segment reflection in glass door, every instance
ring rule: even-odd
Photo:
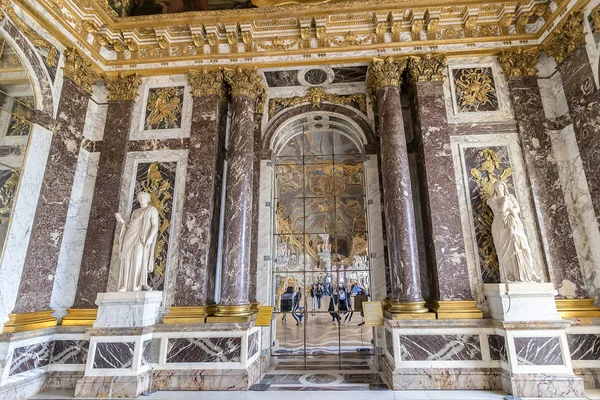
[[[364,156],[361,145],[341,131],[315,129],[303,132],[289,139],[276,156],[275,175],[275,208],[273,293],[277,314],[272,329],[272,354],[304,357],[324,355],[372,354],[373,329],[364,326],[361,311],[362,302],[367,301],[371,286],[366,214]]]

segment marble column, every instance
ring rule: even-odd
[[[38,201],[20,282],[17,299],[13,313],[9,315],[9,320],[4,326],[3,332],[16,332],[47,327],[56,325],[56,318],[51,316],[50,302],[69,204],[88,104],[93,84],[99,80],[99,76],[92,68],[90,63],[85,60],[74,50],[70,49],[65,52],[64,80],[59,102],[56,124],[54,130],[42,185]]]
[[[447,120],[443,88],[443,72],[446,66],[446,56],[434,56],[428,54],[423,57],[413,57],[409,60],[408,69],[413,91],[412,102],[415,112],[415,138],[418,151],[419,181],[424,217],[425,240],[427,244],[427,256],[428,272],[431,288],[431,297],[427,306],[437,313],[438,319],[468,318],[483,318],[482,310],[478,309],[472,295],[462,228],[450,140],[450,132]]]
[[[412,192],[410,178],[406,139],[400,101],[400,92],[401,76],[406,66],[406,59],[396,61],[388,57],[385,61],[375,60],[371,66],[369,80],[377,96],[381,158],[387,240],[390,267],[391,293],[390,300],[391,304],[386,313],[388,317],[395,319],[435,318],[434,313],[429,313],[422,298]]]
[[[216,317],[245,318],[250,314],[249,288],[252,223],[252,208],[254,153],[254,120],[255,104],[263,89],[260,77],[255,70],[238,68],[234,71],[225,71],[226,82],[231,86],[232,104],[232,114],[230,126],[227,160],[226,187],[223,234],[221,298],[217,308]]]
[[[529,184],[532,191],[536,214],[547,264],[552,282],[561,294],[567,287],[578,299],[587,297],[572,235],[564,195],[560,185],[558,168],[554,160],[552,146],[546,117],[544,112],[540,90],[537,80],[537,69],[538,55],[537,51],[525,51],[519,49],[513,52],[504,52],[498,58],[508,78],[508,84],[524,156]],[[541,259],[537,268],[544,268]]]
[[[206,316],[215,312],[215,286],[221,198],[222,176],[225,152],[225,130],[227,111],[227,101],[223,84],[224,80],[222,71],[204,71],[190,72],[188,76],[193,98],[192,117],[187,165],[185,200],[182,217],[183,224],[179,247],[179,262],[175,287],[174,302],[164,320],[165,323],[197,323],[204,322]]]
[[[120,188],[127,151],[127,147],[133,109],[141,79],[138,74],[105,78],[107,93],[107,116],[97,174],[92,201],[81,265],[73,307],[67,310],[69,314],[62,319],[62,325],[78,325],[91,326],[96,318],[97,309],[95,303],[97,293],[106,292],[111,260],[114,235],[116,224],[115,214],[119,211]]]

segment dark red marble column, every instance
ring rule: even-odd
[[[65,75],[59,103],[56,122],[51,143],[49,157],[47,162],[29,241],[15,308],[4,328],[3,332],[14,332],[56,325],[56,319],[51,316],[50,302],[70,199],[91,89],[91,87],[99,78],[98,74],[92,70],[90,63],[82,59],[75,50],[65,51],[66,58],[64,70]]]
[[[418,155],[421,201],[424,214],[424,227],[427,250],[427,259],[431,297],[427,305],[437,313],[439,319],[454,318],[482,318],[482,312],[475,307],[476,303],[472,295],[462,228],[450,140],[450,132],[447,121],[443,88],[443,71],[446,65],[444,56],[436,56],[427,55],[422,58],[414,57],[409,60],[409,74],[411,78],[413,91],[412,104],[415,110],[415,136]]]
[[[389,254],[391,289],[389,316],[393,318],[435,318],[434,314],[428,313],[422,298],[412,192],[410,178],[406,139],[400,99],[400,91],[401,75],[406,65],[406,60],[395,61],[389,58],[384,61],[374,61],[370,71],[370,82],[377,95],[379,119],[379,128],[381,151],[381,163],[384,197],[384,208],[386,220],[387,244]]]
[[[587,297],[572,235],[564,195],[560,185],[558,168],[554,160],[552,146],[536,73],[537,53],[519,50],[511,53],[503,53],[499,58],[508,77],[508,85],[521,142],[529,184],[531,189],[546,262],[550,272],[550,279],[558,290],[567,282],[575,286],[575,295],[579,298]],[[537,267],[543,269],[543,264]]]
[[[106,292],[110,266],[116,221],[114,214],[119,211],[120,190],[127,150],[128,138],[135,99],[136,99],[141,78],[136,74],[106,79],[107,95],[107,115],[100,156],[97,177],[95,183],[81,266],[74,303],[62,321],[62,325],[91,325],[95,319],[96,308],[95,301],[98,293]]]
[[[232,90],[232,114],[230,126],[226,179],[225,214],[223,234],[221,297],[215,315],[219,317],[247,317],[250,313],[249,286],[252,225],[252,209],[254,154],[254,116],[256,99],[263,89],[261,79],[254,70],[238,68],[234,71],[226,71],[226,78]]]
[[[223,71],[204,71],[198,72],[190,72],[187,77],[192,89],[193,101],[189,151],[188,151],[185,200],[182,218],[183,224],[179,247],[179,260],[173,305],[165,318],[164,323],[178,323],[203,322],[206,316],[215,310],[215,286],[223,166],[225,151],[224,147],[227,106],[223,84]]]

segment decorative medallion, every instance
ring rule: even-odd
[[[453,75],[455,90],[456,103],[460,112],[482,112],[497,111],[499,106],[491,67],[481,67],[479,68],[461,68],[453,70]]]
[[[536,49],[531,49],[526,51],[521,47],[516,50],[509,52],[503,52],[497,57],[502,67],[506,76],[511,77],[516,77],[537,76],[537,70],[536,66],[539,59],[539,51]]]
[[[148,94],[148,99],[146,107],[145,126],[144,130],[175,129],[181,127],[184,87],[166,87],[162,88],[150,88]]]
[[[142,80],[139,74],[136,73],[128,75],[124,75],[121,73],[116,77],[106,77],[105,82],[107,87],[108,93],[107,99],[110,101],[115,101],[122,100],[133,101],[136,99],[138,92],[138,88]]]

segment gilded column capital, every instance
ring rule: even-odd
[[[92,86],[100,80],[100,74],[93,69],[91,63],[83,59],[79,53],[73,48],[65,50],[64,76],[68,78],[74,82],[87,92],[92,93]]]
[[[210,71],[206,69],[203,69],[199,71],[189,71],[187,76],[188,81],[192,89],[192,97],[200,97],[216,95],[223,99],[224,99],[226,95],[224,87],[224,75],[222,69]]]
[[[230,86],[232,96],[247,96],[255,100],[261,97],[265,90],[261,78],[257,73],[255,68],[249,69],[245,69],[239,66],[234,70],[225,70],[224,75],[225,79]]]
[[[537,72],[536,66],[539,59],[539,50],[535,48],[527,50],[524,50],[521,46],[517,50],[508,52],[504,51],[498,56],[498,60],[502,67],[506,76],[509,77],[523,77],[536,76]]]
[[[547,54],[555,59],[557,64],[561,64],[564,60],[584,42],[583,20],[584,16],[582,12],[572,12],[569,16],[565,24],[554,32],[551,39],[546,45],[544,49]]]
[[[407,64],[407,58],[399,59],[394,59],[389,57],[384,60],[378,59],[374,59],[370,69],[369,80],[369,85],[376,91],[377,91],[386,86],[392,86],[399,87],[402,82],[402,74],[405,69]]]
[[[112,101],[125,100],[134,101],[137,97],[139,85],[140,85],[142,80],[139,74],[136,73],[128,75],[124,75],[121,73],[116,77],[105,77],[105,82],[108,92],[107,100]]]
[[[433,56],[430,52],[421,57],[411,57],[408,62],[408,68],[410,79],[414,82],[424,82],[443,81],[444,77],[443,72],[446,66],[447,57],[443,55]]]

